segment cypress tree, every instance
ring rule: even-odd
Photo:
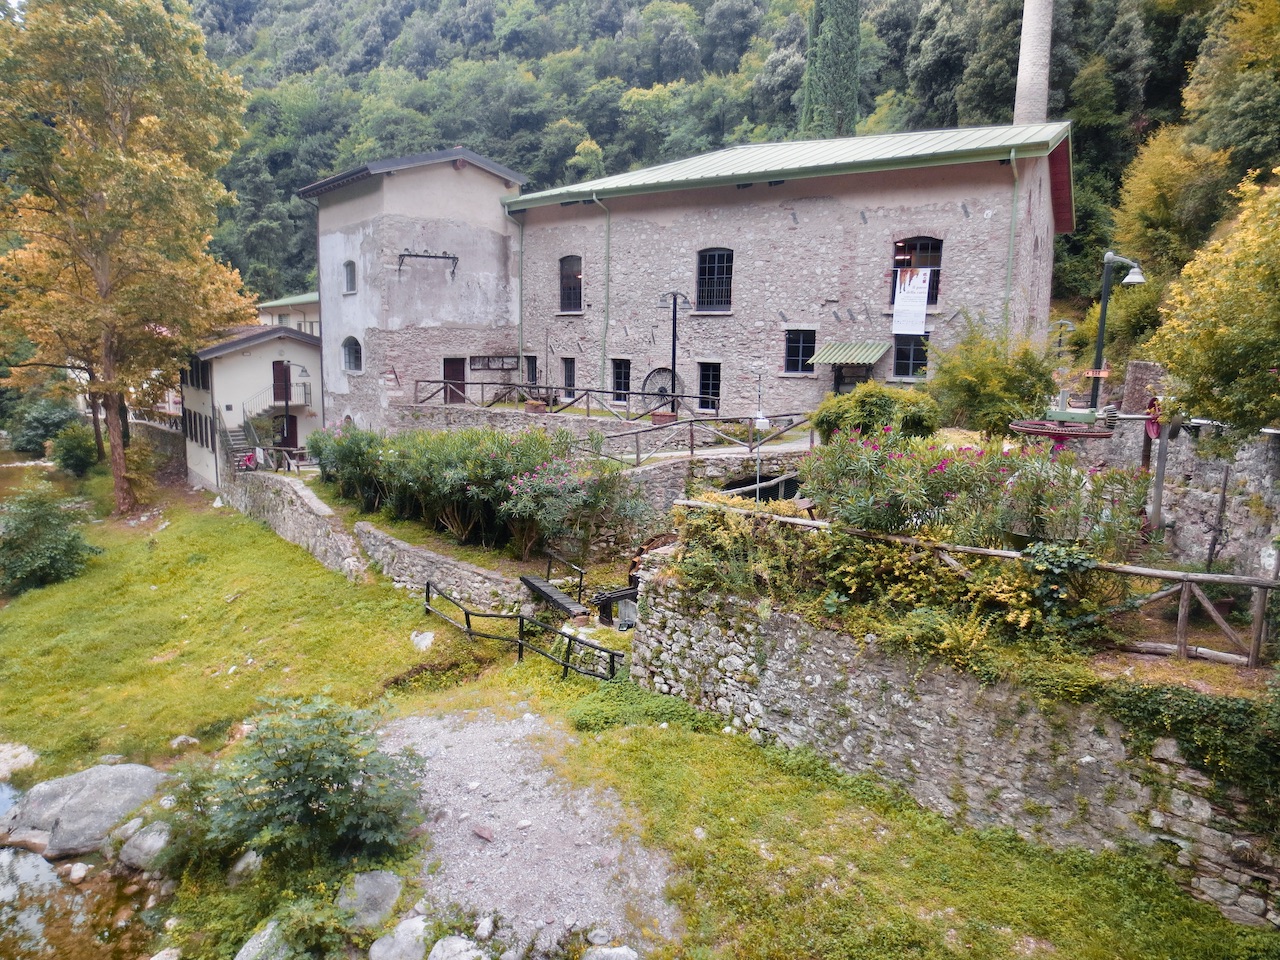
[[[860,0],[815,0],[810,20],[808,54],[803,82],[803,102],[800,127],[805,136],[834,137],[852,135],[858,119],[860,48]]]

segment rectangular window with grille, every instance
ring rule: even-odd
[[[928,335],[895,335],[894,377],[919,378],[926,376],[926,359]]]
[[[718,410],[720,405],[721,387],[721,363],[699,363],[699,408],[705,410]]]
[[[698,255],[696,309],[700,311],[728,311],[732,304],[733,250],[724,248],[701,250]]]
[[[582,312],[582,261],[580,256],[567,256],[560,259],[560,312]]]
[[[565,399],[573,399],[576,395],[576,358],[562,358],[562,379]]]
[[[893,280],[891,284],[890,303],[895,303],[896,297],[899,271],[905,269],[929,269],[927,300],[928,305],[936,305],[938,301],[940,281],[940,272],[943,244],[942,240],[929,237],[915,237],[895,242],[893,257]]]
[[[787,330],[786,334],[784,364],[784,371],[790,373],[814,373],[812,358],[816,350],[816,332],[812,330]]]
[[[612,362],[613,398],[614,402],[626,402],[631,389],[631,360],[615,359]]]

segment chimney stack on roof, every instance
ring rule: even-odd
[[[1053,0],[1024,0],[1024,4],[1013,120],[1014,124],[1026,124],[1045,123],[1047,119],[1053,10]]]

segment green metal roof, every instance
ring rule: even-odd
[[[969,128],[873,136],[742,145],[682,160],[525,195],[508,197],[503,201],[509,212],[556,204],[565,204],[614,197],[720,185],[739,184],[1010,159],[1011,152],[1020,158],[1047,156],[1069,136],[1070,124],[1066,122]]]
[[[260,303],[259,308],[269,308],[295,306],[307,304],[314,304],[319,302],[319,296],[318,292],[312,292]]]
[[[811,358],[811,363],[846,364],[863,364],[870,365],[876,363],[889,349],[889,343],[871,341],[853,341],[824,344]]]

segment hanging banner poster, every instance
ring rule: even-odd
[[[921,335],[925,334],[925,321],[931,275],[935,268],[900,268],[896,271],[894,307],[892,322],[892,333]]]

